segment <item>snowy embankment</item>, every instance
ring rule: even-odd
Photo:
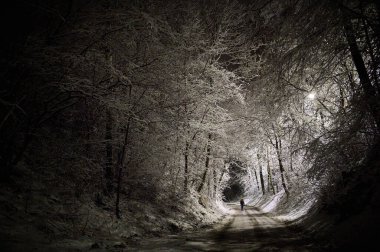
[[[281,190],[280,192],[274,195],[273,194],[260,196],[252,196],[251,195],[252,199],[248,200],[248,204],[260,208],[262,212],[276,214],[276,218],[282,221],[286,221],[288,222],[300,220],[308,214],[316,203],[314,199],[304,199],[298,198],[294,199],[290,197],[287,197],[284,190]]]
[[[147,237],[156,237],[199,228],[211,225],[219,221],[221,217],[230,211],[220,202],[215,202],[206,198],[201,198],[197,195],[193,195],[186,198],[171,199],[167,197],[158,199],[154,201],[148,201],[143,198],[124,201],[121,206],[122,212],[122,218],[118,220],[115,216],[112,198],[103,198],[102,203],[97,203],[91,195],[84,195],[78,199],[70,195],[62,196],[58,191],[41,189],[32,191],[28,194],[3,187],[0,202],[6,202],[5,206],[0,208],[1,220],[5,228],[0,234],[3,240],[0,245],[10,251],[21,251],[34,248],[39,249],[45,247],[67,250],[98,248],[112,249],[118,247],[125,247],[130,243],[134,243]]]
[[[270,194],[255,196],[251,197],[249,204],[258,208],[263,212],[271,215],[273,218],[285,223],[290,227],[301,230],[303,230],[304,234],[316,240],[326,239],[320,235],[326,233],[326,231],[332,224],[332,219],[328,216],[322,214],[318,203],[311,193],[306,197],[292,197],[292,191],[288,197],[283,190],[274,195]],[[325,246],[325,242],[320,244],[321,246]]]

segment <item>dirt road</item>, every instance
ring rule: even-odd
[[[296,230],[287,226],[286,224],[267,214],[263,213],[256,208],[247,206],[244,211],[240,211],[240,206],[235,205],[231,206],[232,210],[232,216],[227,216],[225,220],[211,229],[165,238],[151,239],[143,242],[139,248],[133,248],[127,249],[133,251],[312,251],[311,243],[304,235],[302,230]]]

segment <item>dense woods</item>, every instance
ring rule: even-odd
[[[311,1],[280,0],[230,1],[150,1],[72,0],[67,2],[16,1],[2,11],[2,25],[5,33],[2,39],[0,77],[0,156],[2,219],[13,219],[12,213],[38,215],[33,217],[52,220],[41,228],[46,233],[84,235],[99,215],[107,219],[103,222],[114,223],[108,229],[115,233],[126,225],[135,225],[131,220],[142,205],[159,206],[174,212],[199,204],[209,211],[223,200],[237,200],[241,195],[268,200],[279,196],[278,211],[283,213],[307,208],[309,216],[328,215],[334,225],[321,231],[321,239],[331,242],[330,232],[338,233],[333,239],[336,246],[350,246],[349,237],[339,233],[359,230],[368,241],[375,237],[371,229],[380,222],[375,213],[379,208],[379,183],[380,75],[380,5],[374,0]],[[71,218],[79,225],[62,230],[53,222],[54,217],[65,223]],[[58,205],[44,212],[43,196]],[[67,216],[58,216],[62,208]]]

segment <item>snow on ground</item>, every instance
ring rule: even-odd
[[[308,213],[311,208],[315,203],[313,200],[309,200],[311,201],[308,201],[296,208],[290,211],[289,213],[281,215],[278,215],[277,218],[278,219],[282,221],[291,221],[296,220],[304,216]]]
[[[225,203],[222,201],[216,201],[215,206],[216,204],[217,209],[220,213],[224,215],[225,214],[232,214],[233,210],[232,212],[231,208],[227,207]]]
[[[43,184],[34,184],[33,190],[18,191],[10,187],[0,186],[0,221],[4,228],[0,232],[0,245],[1,251],[27,251],[46,247],[47,249],[41,251],[50,251],[54,250],[73,251],[92,248],[100,248],[104,249],[124,246],[129,243],[137,242],[148,237],[157,237],[210,226],[219,221],[224,216],[229,214],[229,208],[221,202],[217,202],[211,199],[194,194],[189,197],[178,200],[173,200],[169,198],[159,199],[152,201],[146,200],[142,197],[122,201],[120,205],[122,216],[121,220],[116,218],[114,212],[114,198],[104,197],[100,203],[96,203],[96,199],[89,194],[85,194],[78,198],[72,196],[62,189],[45,188]]]
[[[280,201],[284,195],[285,191],[283,190],[278,193],[272,196],[270,200],[269,200],[264,204],[261,207],[263,212],[270,212],[276,209]]]
[[[267,213],[281,213],[276,215],[278,220],[285,221],[293,221],[299,219],[307,214],[315,203],[314,200],[303,201],[303,200],[298,201],[294,199],[290,201],[287,201],[285,191],[281,190],[280,192],[274,195],[252,195],[248,197],[245,201],[247,205],[255,206],[260,208],[262,212]]]
[[[255,194],[251,195],[246,198],[244,198],[246,205],[258,207],[264,212],[270,212],[275,211],[277,207],[281,200],[284,195],[284,190],[283,190],[278,193],[274,195],[270,195],[266,194],[267,195],[261,195]]]

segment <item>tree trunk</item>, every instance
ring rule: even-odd
[[[260,191],[260,188],[258,179],[256,170],[254,168],[254,172],[257,184],[258,191]]]
[[[282,161],[281,154],[281,150],[279,146],[279,141],[276,135],[275,136],[275,147],[279,164],[279,166],[281,177],[282,185],[285,191],[285,192],[289,197],[289,192],[286,184],[285,177],[285,170]]]
[[[126,149],[128,142],[128,138],[131,120],[133,118],[129,117],[128,119],[125,133],[124,144],[123,144],[121,152],[119,154],[117,182],[117,189],[116,194],[117,192],[116,198],[115,211],[117,218],[121,219],[120,218],[120,206],[119,208],[120,202],[120,194],[122,178],[122,173],[125,163]]]
[[[184,193],[186,194],[188,191],[188,178],[189,174],[188,169],[188,161],[189,147],[189,143],[186,139],[185,149],[184,158],[185,165],[184,163]]]
[[[107,109],[106,116],[106,130],[105,134],[106,148],[106,155],[105,170],[105,174],[106,186],[105,190],[107,194],[111,194],[113,190],[113,174],[112,170],[113,162],[113,157],[112,136],[112,116],[111,111]]]
[[[217,180],[217,172],[215,167],[214,166],[213,173],[213,185],[214,183],[213,187],[214,187],[213,193],[213,197],[215,200],[217,193],[217,185],[218,187]]]
[[[348,14],[343,11],[344,24],[344,28],[347,42],[348,43],[352,58],[357,71],[362,89],[363,89],[367,104],[376,124],[378,131],[380,128],[380,109],[376,94],[376,90],[372,85],[362,56],[359,48],[357,44],[353,26]]]
[[[184,171],[185,175],[184,182],[184,189],[185,193],[188,192],[188,187],[189,175],[188,164],[189,152],[191,144],[195,141],[196,137],[200,131],[196,131],[193,135],[190,141],[186,140],[185,153],[185,167]],[[201,123],[203,122],[206,117],[207,114],[209,110],[208,107],[203,114],[201,121]],[[187,106],[185,103],[185,112],[187,115]],[[188,135],[190,135],[190,129],[188,132]],[[207,162],[208,162],[207,158],[206,161]],[[209,156],[205,157],[208,158],[208,157]],[[209,137],[210,139],[210,134]],[[194,183],[194,180],[193,181]]]
[[[373,25],[372,29],[374,32],[375,39],[376,43],[375,47],[377,48],[377,51],[380,47],[380,13],[380,5],[379,1],[375,0],[372,1],[375,2],[376,6],[377,20],[377,22],[374,22],[374,27]],[[377,65],[379,65],[378,59],[377,61]],[[380,90],[377,91],[380,93]],[[378,75],[377,75],[378,77],[380,76]]]
[[[207,184],[207,194],[210,198],[211,197],[212,183],[211,185],[212,181],[212,175],[211,173],[209,177],[208,175]]]
[[[218,187],[219,187],[221,183],[226,170],[227,169],[223,169],[223,171],[222,171],[218,181]]]
[[[265,186],[263,174],[262,169],[262,167],[260,163],[259,155],[257,153],[259,167],[259,171],[261,186],[262,192],[264,196],[265,194]]]
[[[198,192],[201,192],[204,186],[206,179],[209,167],[210,156],[211,148],[211,143],[210,143],[212,136],[210,132],[208,135],[208,141],[207,145],[206,156],[205,169],[202,176],[201,182],[198,188],[197,189]]]
[[[294,173],[293,162],[293,155],[294,155],[292,151],[290,151],[290,171]]]
[[[272,178],[271,170],[270,165],[269,158],[267,154],[267,165],[268,181],[268,192],[269,192],[271,188],[274,195],[275,194]]]
[[[372,39],[370,38],[369,25],[367,20],[366,19],[362,19],[365,34],[366,46],[368,47],[368,51],[370,56],[370,71],[375,88],[376,86],[377,94],[380,94],[380,86],[378,76],[379,63],[377,58],[375,55],[375,51],[373,46],[372,45]],[[378,44],[379,45],[380,47],[380,44]]]
[[[105,190],[107,194],[111,193],[113,189],[113,178],[112,165],[113,161],[112,136],[112,114],[110,110],[111,109],[106,108],[106,130],[105,135],[106,149],[106,153],[105,174],[106,186]],[[106,58],[110,67],[113,65],[113,57],[112,52],[109,46],[108,46],[106,50]],[[112,73],[109,73],[110,83],[111,86],[113,83],[113,77]]]

